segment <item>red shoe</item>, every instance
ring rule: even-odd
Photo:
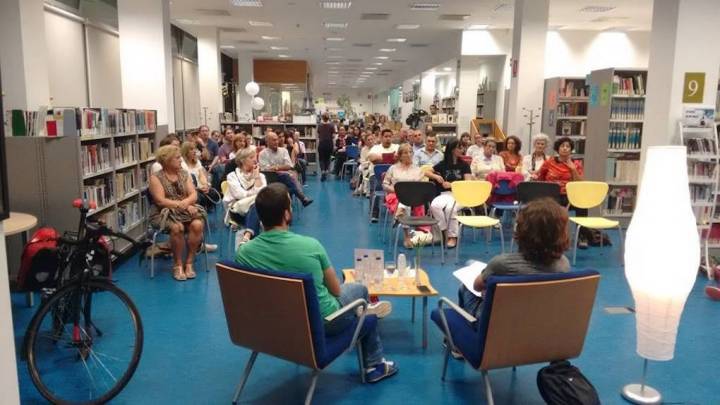
[[[370,296],[369,297],[369,302],[371,303],[375,303],[379,302],[379,297],[377,296],[372,295]]]
[[[720,287],[714,286],[710,286],[710,285],[705,287],[705,291],[709,298],[715,301],[720,301]]]

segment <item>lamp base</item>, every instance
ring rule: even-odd
[[[635,404],[659,404],[662,398],[661,394],[655,389],[649,386],[638,384],[627,384],[623,389],[621,393],[623,398],[628,401]]]

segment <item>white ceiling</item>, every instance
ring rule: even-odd
[[[213,26],[221,28],[221,44],[235,49],[222,49],[227,55],[236,56],[240,53],[249,53],[253,58],[276,59],[283,55],[309,62],[315,94],[353,87],[375,91],[381,91],[423,71],[460,55],[461,31],[473,24],[489,24],[491,29],[511,29],[513,24],[513,0],[423,0],[422,3],[437,3],[441,5],[437,11],[412,11],[409,6],[414,0],[354,0],[348,10],[330,10],[321,8],[319,0],[262,0],[263,7],[236,7],[228,0],[171,0],[171,18],[174,23],[192,33],[195,26]],[[618,27],[630,30],[650,30],[653,0],[550,0],[550,27],[564,29],[601,30]],[[607,6],[616,8],[603,12],[580,12],[585,6]],[[389,14],[385,20],[363,20],[363,13],[376,13]],[[326,29],[323,23],[348,23],[346,29]],[[399,24],[419,24],[421,28],[412,30],[399,30],[394,27]],[[272,27],[250,26],[250,21],[273,23]],[[405,43],[386,42],[390,38],[407,38]],[[362,72],[373,72],[368,79],[358,81]],[[335,42],[325,41],[329,37],[343,37],[345,41]],[[446,14],[455,15],[455,21],[440,18]],[[380,52],[382,48],[394,48],[395,52]],[[288,48],[286,50],[272,50],[271,46]],[[265,40],[262,36],[275,37],[280,39]],[[354,44],[370,44],[370,47],[359,47]],[[385,60],[375,58],[387,56]]]

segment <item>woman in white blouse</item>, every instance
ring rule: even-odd
[[[386,193],[385,199],[388,209],[396,216],[407,215],[408,207],[403,205],[398,202],[394,187],[398,182],[409,181],[420,181],[424,179],[425,175],[421,168],[413,164],[412,159],[413,155],[412,148],[409,144],[405,143],[399,146],[398,151],[398,161],[389,168],[384,177],[383,184],[383,188]],[[404,246],[407,248],[412,248],[411,236],[408,229],[404,228]],[[417,215],[425,215],[418,211],[424,207],[412,208]]]
[[[549,138],[545,133],[538,133],[532,138],[533,149],[533,153],[523,156],[522,167],[522,172],[526,180],[528,180],[539,171],[543,164],[549,157],[545,153]]]
[[[228,208],[228,216],[226,220],[231,219],[237,224],[244,224],[245,228],[242,233],[242,238],[240,243],[245,243],[260,232],[260,222],[254,204],[255,198],[260,190],[266,186],[267,182],[265,176],[259,171],[256,154],[254,150],[249,148],[240,149],[235,159],[237,168],[227,176],[228,190],[223,200]]]
[[[505,165],[503,159],[495,153],[496,149],[496,145],[495,141],[491,139],[487,139],[483,147],[483,153],[475,155],[472,160],[471,169],[472,175],[478,180],[485,180],[488,173],[495,171],[505,171]]]

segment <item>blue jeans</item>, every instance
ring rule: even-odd
[[[236,223],[240,224],[244,224],[245,228],[251,230],[254,238],[260,234],[260,222],[255,205],[253,204],[250,208],[247,214],[243,215],[231,212],[230,216]]]
[[[362,346],[362,354],[365,367],[369,368],[381,363],[383,356],[383,347],[378,333],[377,326],[364,334],[360,338]],[[338,300],[342,307],[360,298],[368,300],[368,290],[364,285],[357,283],[346,283],[341,286],[341,292]],[[350,311],[330,322],[325,322],[325,331],[328,336],[332,336],[341,333],[347,329],[357,317],[356,311]]]
[[[305,200],[305,195],[298,189],[296,181],[287,173],[281,172],[277,172],[279,182],[283,183],[288,189],[291,195],[297,196],[301,200]]]
[[[467,312],[476,318],[479,319],[483,309],[483,298],[478,297],[463,285],[461,285],[458,291],[458,305]]]
[[[222,182],[225,169],[225,164],[221,164],[219,163],[212,168],[211,173],[211,185],[214,189],[219,190]]]

